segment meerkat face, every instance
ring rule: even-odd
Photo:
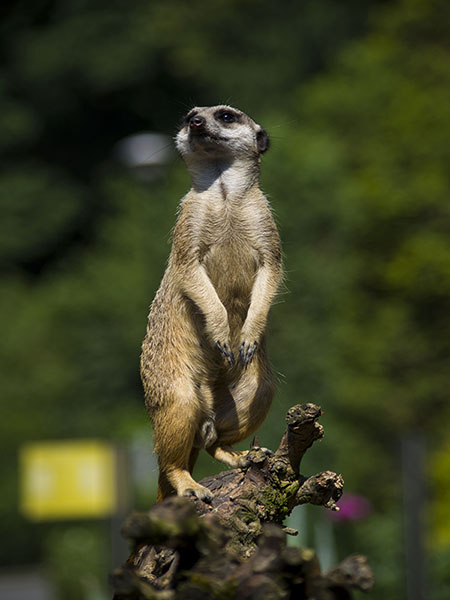
[[[202,158],[209,155],[213,158],[226,157],[235,157],[252,156],[257,157],[268,149],[269,139],[264,129],[244,113],[229,106],[221,105],[210,107],[195,107],[185,117],[176,138],[176,146],[184,158],[192,158],[199,154]]]

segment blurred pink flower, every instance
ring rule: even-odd
[[[353,521],[363,519],[369,516],[373,510],[370,501],[363,496],[355,494],[343,494],[343,495],[337,504],[340,510],[338,511],[326,513],[333,521],[338,522]]]

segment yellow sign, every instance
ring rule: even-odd
[[[41,520],[75,518],[101,518],[109,516],[116,511],[118,500],[117,495],[117,467],[116,452],[111,445],[98,441],[63,441],[59,442],[50,442],[30,443],[23,447],[20,454],[21,490],[21,511],[32,520]]]

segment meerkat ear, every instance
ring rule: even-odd
[[[257,132],[256,136],[258,153],[259,152],[261,154],[267,151],[268,147],[269,149],[270,141],[267,132],[262,128],[260,128]]]

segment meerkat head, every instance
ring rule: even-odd
[[[219,105],[211,107],[195,107],[184,118],[176,138],[176,145],[183,158],[188,160],[196,158],[203,159],[209,156],[214,159],[227,158],[244,158],[252,157],[256,159],[269,148],[269,139],[265,130],[247,115],[241,111],[225,105]]]

